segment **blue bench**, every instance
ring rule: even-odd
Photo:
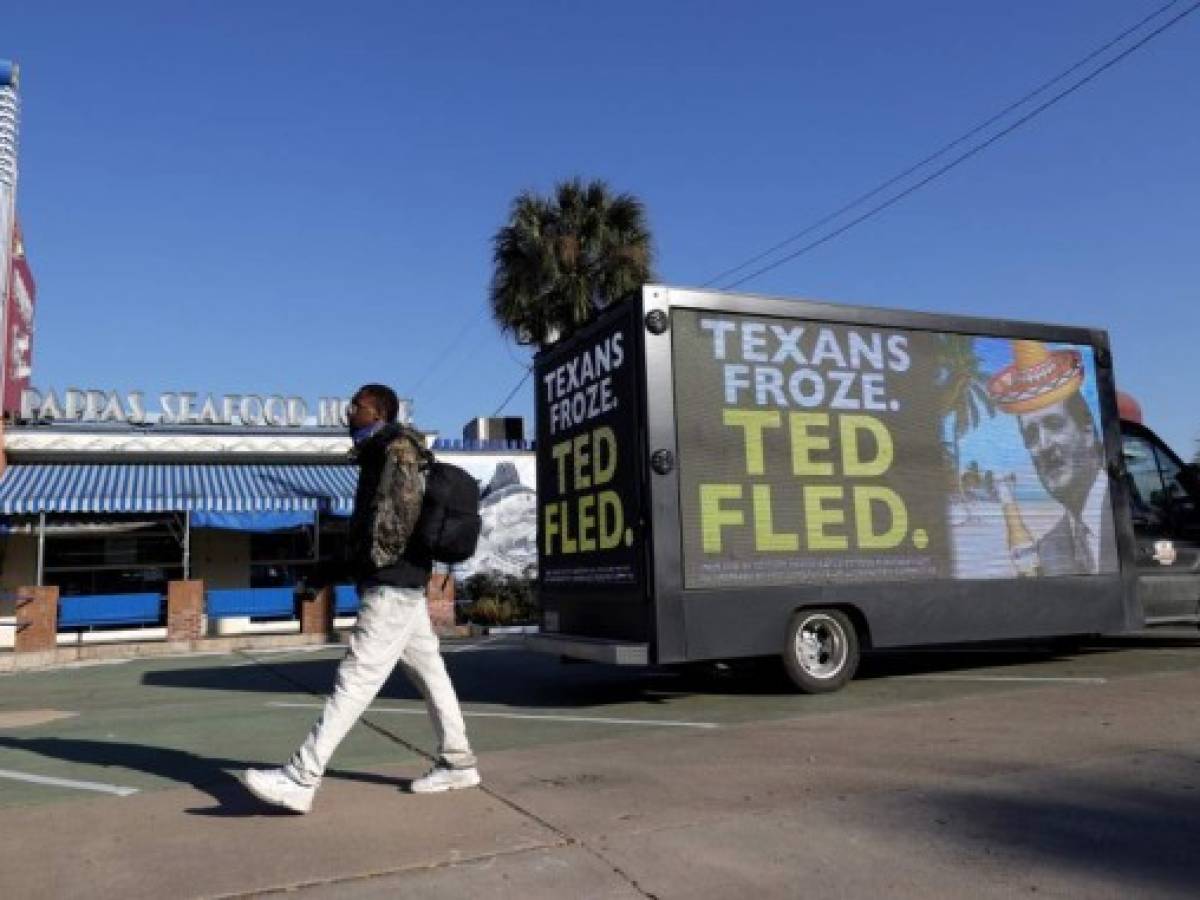
[[[58,628],[79,628],[104,625],[160,625],[164,619],[164,598],[159,593],[130,593],[109,595],[82,595],[61,597],[59,601]]]
[[[294,592],[293,587],[277,587],[275,588],[206,590],[206,613],[211,618],[246,617],[294,617],[296,612]]]
[[[336,585],[334,589],[335,599],[335,614],[344,616],[357,614],[360,602],[357,590],[354,585]]]

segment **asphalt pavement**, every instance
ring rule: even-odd
[[[519,638],[476,638],[443,645],[485,778],[483,788],[423,797],[406,792],[407,782],[425,770],[435,742],[420,698],[400,674],[393,678],[339,751],[309,816],[268,810],[247,794],[235,777],[243,768],[285,761],[316,716],[344,648],[337,646],[99,662],[0,675],[0,859],[5,897],[244,897],[286,891],[308,897],[731,897],[751,891],[761,897],[1194,897],[1200,888],[1200,640],[1186,633],[1168,638],[1115,640],[1078,649],[1010,646],[878,654],[866,659],[858,678],[837,695],[797,696],[772,669],[703,667],[682,671],[569,664],[523,651]]]

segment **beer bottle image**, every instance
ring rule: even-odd
[[[1011,474],[1006,478],[997,479],[997,486],[1005,522],[1007,542],[1011,561],[1017,576],[1032,577],[1040,574],[1041,565],[1035,540],[1022,518],[1013,490],[1016,476]]]

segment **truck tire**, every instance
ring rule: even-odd
[[[784,666],[793,684],[803,693],[820,693],[836,691],[845,685],[853,676],[859,663],[860,653],[857,631],[848,616],[839,610],[828,608],[798,610],[789,621],[783,658]]]

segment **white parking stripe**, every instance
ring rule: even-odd
[[[911,675],[898,677],[908,680],[963,682],[1003,682],[1073,683],[1084,684],[1106,684],[1108,679],[1101,677],[1029,676],[995,676],[945,675]]]
[[[52,786],[114,794],[123,797],[138,793],[138,789],[101,783],[54,778],[13,771],[0,768],[0,778]]]
[[[659,720],[595,717],[549,714],[529,714],[463,711],[464,717],[559,721],[590,724],[605,724],[638,725],[656,727],[683,727],[705,729],[715,729],[720,727],[717,723],[670,720]],[[381,708],[373,707],[367,711],[373,713],[389,713],[427,716],[427,711],[423,709]],[[322,709],[324,704],[310,703],[269,702],[265,705],[280,708]]]

